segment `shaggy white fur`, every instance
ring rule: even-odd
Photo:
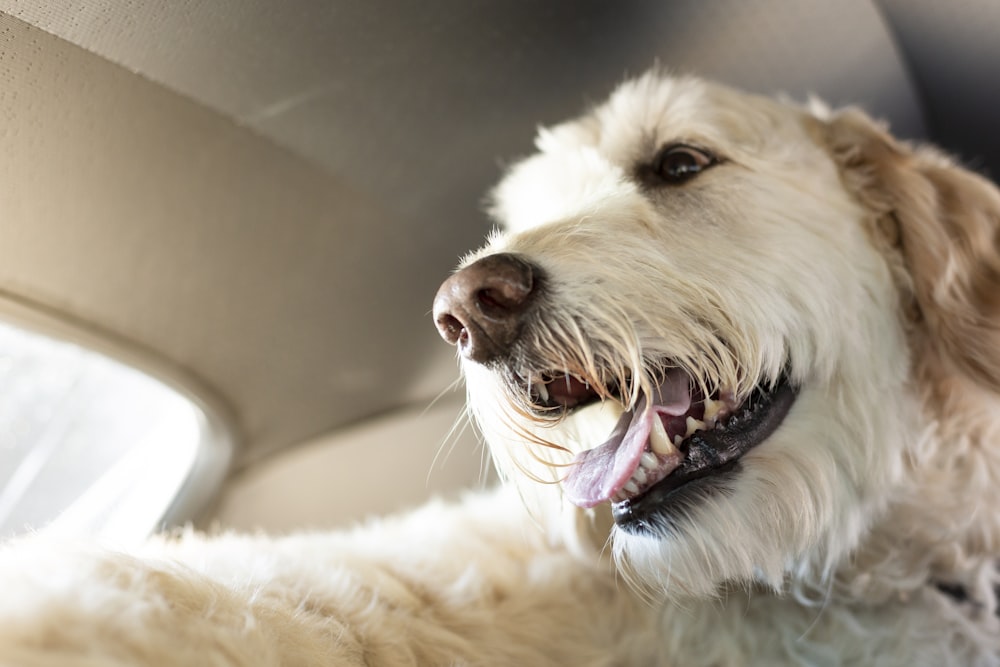
[[[41,536],[6,545],[0,555],[0,664],[9,665],[842,665],[1000,665],[1000,620],[996,595],[1000,539],[1000,192],[931,150],[901,144],[857,110],[805,109],[687,78],[668,78],[654,72],[621,86],[608,102],[577,120],[540,132],[537,154],[515,165],[494,193],[493,211],[502,227],[447,285],[456,285],[502,256],[531,267],[530,295],[500,346],[485,356],[463,348],[470,409],[490,446],[506,488],[339,534],[281,538],[193,535],[157,540],[130,555],[48,542]],[[705,395],[721,404],[720,430],[682,433],[674,450],[640,434],[665,483],[695,457],[699,437],[739,453],[669,493],[624,486],[660,483],[632,464],[621,479],[593,465],[607,492],[572,493],[573,479],[621,420],[664,402],[665,380],[678,375],[700,422]],[[449,318],[453,292],[443,287],[438,324],[464,344],[478,324]],[[771,408],[783,396],[793,401],[783,417]]]

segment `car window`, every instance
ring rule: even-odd
[[[179,499],[180,492],[193,484],[192,477],[206,452],[219,444],[206,416],[194,401],[151,376],[83,347],[0,322],[0,539],[35,529],[73,535],[93,535],[116,541],[136,541],[162,525]]]

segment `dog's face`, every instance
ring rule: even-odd
[[[604,106],[575,121],[540,132],[537,153],[514,166],[494,193],[493,212],[503,227],[443,285],[435,304],[435,319],[444,337],[460,347],[471,407],[503,475],[518,485],[538,516],[613,517],[612,546],[626,574],[648,588],[709,595],[723,581],[761,580],[778,587],[787,576],[821,577],[855,546],[902,476],[907,451],[924,427],[911,362],[915,326],[907,312],[917,299],[893,211],[868,201],[872,175],[847,136],[859,125],[702,82],[649,75],[621,87]],[[867,125],[863,135],[874,143],[890,141]]]

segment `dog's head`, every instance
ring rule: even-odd
[[[821,577],[858,544],[912,463],[929,423],[920,377],[968,376],[995,391],[1000,372],[1000,261],[997,256],[998,195],[986,182],[955,168],[937,155],[900,145],[860,113],[808,110],[687,78],[673,79],[651,74],[621,86],[605,104],[577,120],[540,132],[536,154],[515,165],[495,191],[492,211],[503,227],[442,286],[434,305],[440,333],[459,347],[471,408],[503,476],[519,485],[529,505],[540,517],[587,516],[595,526],[610,525],[614,554],[639,584],[654,588],[708,595],[722,582],[760,580],[779,587],[788,576]]]

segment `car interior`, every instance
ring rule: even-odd
[[[571,117],[605,96],[617,83],[653,67],[712,78],[753,92],[863,107],[905,138],[937,143],[987,177],[1000,173],[1000,134],[997,129],[1000,4],[986,0],[854,0],[836,3],[799,3],[780,0],[557,2],[434,0],[417,3],[329,0],[185,0],[177,2],[99,0],[0,0],[0,485],[0,540],[31,530],[57,530],[127,542],[178,525],[276,533],[339,527],[496,482],[489,458],[466,416],[454,349],[440,341],[429,311],[438,285],[492,229],[483,198],[511,161],[529,152],[535,128]]]

